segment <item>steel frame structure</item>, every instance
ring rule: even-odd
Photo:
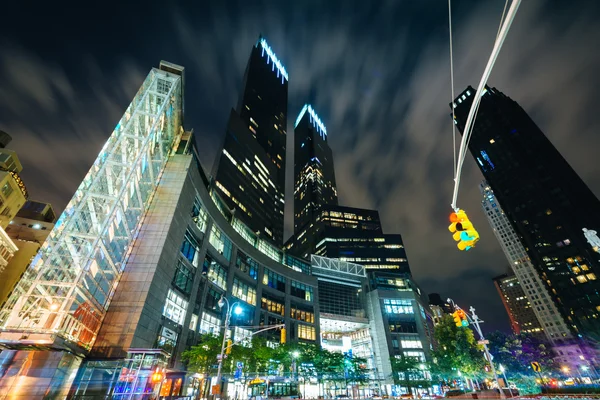
[[[14,347],[30,345],[44,345],[54,348],[89,350],[94,342],[103,318],[118,284],[127,260],[168,158],[182,131],[182,82],[180,76],[157,69],[152,69],[67,206],[49,236],[17,285],[0,314],[0,343]]]

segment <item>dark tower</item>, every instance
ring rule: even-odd
[[[310,105],[305,105],[296,120],[294,134],[294,233],[296,233],[307,224],[315,220],[317,211],[324,205],[337,205],[338,201],[332,152],[327,142],[327,133],[326,128]]]
[[[264,38],[260,37],[251,52],[244,76],[244,84],[237,108],[231,111],[223,149],[217,160],[215,177],[217,190],[230,208],[255,231],[278,245],[282,243],[283,235],[287,109],[288,81],[287,72]]]
[[[549,289],[557,306],[574,331],[600,337],[600,254],[595,252],[584,236],[583,227],[600,232],[600,202],[539,128],[517,103],[496,89],[487,87],[483,95],[473,132],[469,144],[469,149],[526,249],[529,257]],[[458,128],[462,132],[476,91],[469,86],[453,103]],[[545,309],[544,304],[532,298],[532,306],[541,311]],[[523,285],[534,284],[524,280]]]

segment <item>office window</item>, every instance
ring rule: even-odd
[[[390,331],[390,332],[397,333],[418,333],[416,323],[413,321],[389,321],[388,324]]]
[[[194,314],[192,314],[190,321],[189,329],[193,331],[195,331],[197,327],[198,321],[198,315]]]
[[[248,256],[239,249],[237,253],[236,265],[238,269],[254,279],[257,280],[258,274],[258,263],[250,257]]]
[[[165,350],[171,356],[175,347],[177,342],[178,334],[174,331],[163,326],[157,338],[157,348]]]
[[[227,276],[227,270],[222,266],[207,255],[204,262],[203,271],[207,271],[207,276],[209,280],[222,289],[226,290]]]
[[[200,324],[200,333],[206,334],[207,333],[215,335],[219,335],[220,333],[221,320],[220,319],[209,314],[203,311],[202,318]]]
[[[265,267],[263,277],[263,284],[280,291],[285,293],[285,278],[282,276],[266,268]]]
[[[314,326],[310,326],[301,324],[298,324],[298,338],[300,339],[309,340],[313,341],[316,340],[316,332]]]
[[[210,244],[219,252],[229,261],[231,259],[232,243],[222,232],[214,223],[211,229],[211,233],[209,239]]]
[[[193,206],[192,215],[194,221],[196,225],[201,232],[205,232],[207,227],[208,215],[206,211],[202,207],[200,200],[196,198]]]
[[[291,315],[290,313],[291,318],[302,321],[312,323],[314,323],[314,313],[309,311],[307,311],[293,307],[291,309]]]
[[[403,354],[407,357],[414,357],[418,359],[420,363],[421,362],[425,362],[425,357],[423,352],[419,351],[404,351]]]
[[[173,290],[169,289],[166,301],[164,307],[163,311],[163,315],[171,320],[176,323],[182,325],[184,321],[186,312],[188,306],[188,302],[182,297],[176,294]]]
[[[181,252],[190,262],[194,267],[198,266],[199,253],[200,247],[198,243],[192,235],[188,232],[186,232],[183,243],[181,248]]]
[[[187,268],[181,260],[178,260],[175,274],[172,284],[178,289],[185,294],[189,296],[191,292],[194,277],[195,273]]]
[[[281,315],[283,316],[285,312],[285,308],[284,304],[274,300],[268,297],[262,297],[261,302],[261,308],[270,312]]]
[[[313,296],[313,289],[312,287],[296,281],[292,280],[291,285],[290,295],[312,302]]]
[[[384,299],[384,308],[386,313],[391,314],[413,314],[414,312],[411,300],[405,299]]]
[[[249,304],[254,305],[256,304],[256,292],[255,288],[251,287],[247,284],[241,281],[236,277],[235,277],[233,282],[232,295]]]
[[[14,189],[13,188],[8,181],[3,186],[1,190],[2,194],[5,199],[9,197],[12,193]]]
[[[403,349],[419,348],[423,347],[421,342],[418,336],[409,336],[405,337],[401,337],[401,344]]]

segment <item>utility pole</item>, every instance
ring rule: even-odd
[[[500,393],[500,399],[505,399],[506,398],[505,394],[500,385],[499,379],[497,375],[496,370],[487,346],[487,343],[480,327],[480,323],[482,323],[485,321],[480,320],[475,312],[475,308],[471,306],[469,309],[471,312],[471,317],[470,315],[471,322],[476,328],[477,332],[480,337],[480,341],[484,347],[484,351],[486,355],[486,359],[489,361],[494,377],[495,381],[497,382]]]

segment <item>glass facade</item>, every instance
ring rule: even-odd
[[[584,235],[583,228],[600,230],[600,201],[526,112],[518,103],[495,88],[487,87],[482,95],[476,122],[469,143],[469,149],[499,204],[527,252],[527,257],[551,295],[554,303],[573,333],[592,336],[597,341],[600,337],[600,280],[593,279],[600,274],[600,259]],[[476,91],[469,86],[456,100],[455,121],[459,131],[463,130]],[[591,278],[572,270],[573,266],[585,265],[589,269],[585,274],[594,274]],[[536,300],[538,304],[533,304],[537,311],[546,311],[546,305]],[[503,231],[500,236],[503,240],[508,233]]]
[[[42,332],[59,336],[86,349],[93,343],[112,295],[115,283],[119,280],[134,239],[140,226],[140,220],[154,192],[174,142],[180,133],[182,114],[181,77],[154,68],[149,74],[87,174],[44,244],[0,313],[1,327],[6,330],[24,332]]]

